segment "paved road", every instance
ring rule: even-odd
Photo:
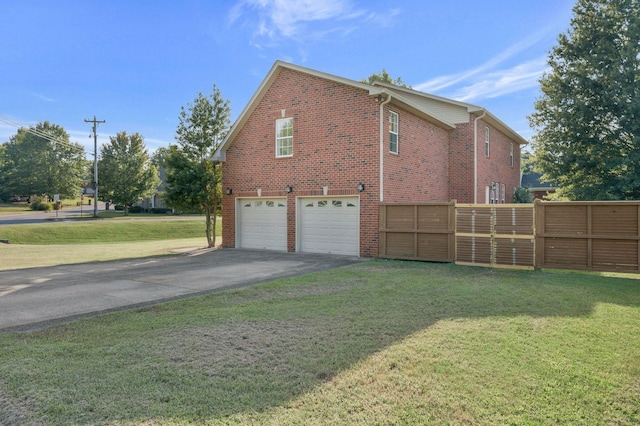
[[[133,260],[117,261],[4,271],[0,271],[0,331],[25,331],[41,329],[56,323],[65,322],[106,312],[133,308],[185,297],[245,286],[342,266],[364,261],[356,257],[295,253],[285,253],[257,250],[224,249],[220,250],[200,250],[185,254]]]

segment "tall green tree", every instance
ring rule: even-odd
[[[578,0],[574,8],[570,28],[567,33],[559,36],[558,43],[549,54],[548,63],[550,70],[540,79],[542,95],[535,103],[535,112],[528,118],[537,135],[533,138],[538,170],[543,173],[542,180],[557,182],[559,196],[573,200],[640,199],[640,0]]]
[[[114,137],[110,137],[110,142],[101,147],[98,168],[99,189],[98,196],[100,200],[125,206],[125,215],[128,215],[128,207],[139,201],[153,196],[160,183],[157,167],[152,164],[151,159],[145,146],[143,138],[140,134],[136,133],[129,135],[123,130]]]
[[[167,184],[165,190],[165,199],[171,207],[186,210],[196,210],[204,212],[206,224],[205,230],[208,246],[215,247],[215,229],[217,213],[221,197],[221,172],[220,165],[209,160],[228,132],[230,121],[230,112],[229,101],[223,98],[218,88],[214,85],[212,93],[208,96],[199,93],[193,103],[181,108],[176,135],[177,146],[170,146],[163,161],[167,172]]]
[[[3,162],[0,166],[0,174],[2,181],[3,191],[15,195],[46,195],[52,198],[54,194],[59,194],[63,197],[70,198],[78,195],[87,173],[88,163],[85,159],[84,148],[79,144],[69,142],[69,136],[63,127],[46,121],[29,128],[20,128],[16,134],[4,146]]]
[[[402,87],[410,89],[412,87],[405,83],[401,77],[395,79],[383,68],[380,73],[375,73],[371,74],[368,78],[360,80],[364,83],[372,84],[376,81],[392,84]]]

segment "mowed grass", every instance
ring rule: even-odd
[[[88,244],[25,245],[10,245],[0,244],[0,270],[6,270],[94,262],[139,258],[172,254],[183,250],[204,248],[208,245],[204,234],[198,238],[187,238],[152,241],[141,241],[122,243]],[[219,236],[217,241],[221,242]]]
[[[18,225],[0,225],[0,239],[9,240],[10,244],[0,244],[0,270],[44,266],[144,257],[168,254],[180,249],[189,248],[202,248],[207,246],[204,218],[176,219],[159,218],[152,219],[118,220]],[[217,219],[217,244],[221,242],[221,220]]]
[[[24,213],[33,212],[29,207],[29,205],[25,203],[0,203],[0,216],[19,213]]]
[[[11,244],[45,245],[53,244],[116,243],[134,241],[148,241],[205,236],[204,218],[189,220],[143,220],[139,219],[131,220],[115,220],[101,221],[19,225],[6,225],[0,226],[0,239],[9,240]]]
[[[640,280],[595,275],[491,270],[453,265],[390,261],[373,261],[249,288],[193,298],[132,311],[109,314],[36,332],[0,334],[0,398],[5,397],[4,412],[39,424],[180,425],[252,424],[257,425],[520,424],[607,424],[632,425],[640,423]]]

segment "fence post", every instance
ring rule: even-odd
[[[386,256],[386,205],[380,205],[379,224],[379,251],[378,255]]]
[[[544,251],[544,206],[540,199],[535,199],[534,202],[534,240],[535,249],[534,254],[534,269],[540,269],[543,267]]]
[[[457,199],[452,199],[449,208],[449,225],[448,229],[449,233],[449,258],[451,262],[456,262],[456,239],[455,235],[456,231],[456,211]]]

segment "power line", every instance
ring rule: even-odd
[[[47,134],[33,126],[28,127],[2,118],[0,118],[0,121],[15,127],[19,129],[23,129],[27,132],[44,139],[55,144],[59,144],[68,148],[84,152],[84,147],[75,145],[71,143],[52,136]]]

